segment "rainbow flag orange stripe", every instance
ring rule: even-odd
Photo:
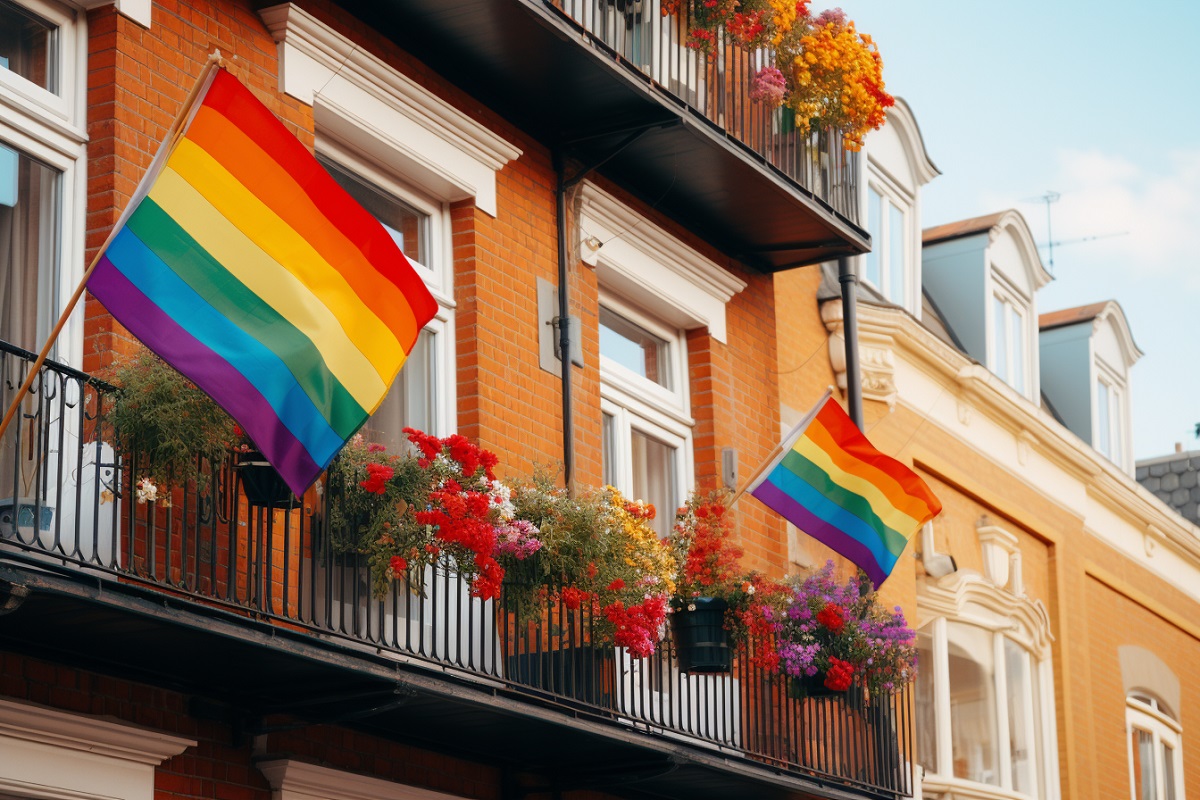
[[[877,588],[887,578],[914,532],[940,512],[942,506],[921,478],[904,464],[876,450],[833,398],[825,398],[786,438],[779,454],[745,490],[801,529],[861,567]]]
[[[380,404],[424,326],[436,313],[436,302],[387,231],[334,181],[307,149],[231,74],[218,68],[198,100],[182,133],[168,152],[157,158],[90,279],[87,287],[127,329],[229,411],[294,491],[301,494]]]

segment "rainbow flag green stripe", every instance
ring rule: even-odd
[[[437,305],[423,283],[383,227],[344,192],[296,138],[229,73],[217,69],[171,151],[155,163],[89,281],[89,289],[124,326],[229,411],[293,489],[301,494],[380,403]]]
[[[876,587],[886,580],[914,532],[940,512],[942,506],[922,479],[908,467],[875,449],[831,397],[821,403],[786,438],[781,453],[746,490],[808,534],[861,567]]]

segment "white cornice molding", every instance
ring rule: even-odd
[[[914,176],[919,186],[927,184],[941,173],[928,154],[919,126],[911,109],[903,98],[897,97],[895,105],[887,114],[887,125],[894,125],[896,132],[902,143]]]
[[[1135,533],[1140,543],[1148,535],[1177,554],[1200,579],[1200,530],[1166,505],[1117,466],[1065,428],[1047,412],[1015,392],[991,372],[933,334],[902,309],[863,302],[858,305],[860,330],[873,337],[888,337],[894,343],[893,359],[912,364],[958,401],[961,413],[969,418],[972,408],[1015,438],[1014,456],[1022,450],[1027,459],[1032,452],[1042,457],[1083,488],[1088,499],[1105,510]],[[1085,517],[1085,525],[1094,536],[1121,550],[1115,530],[1086,519],[1087,508],[1070,508],[1072,512]],[[917,414],[925,415],[927,410],[905,403],[905,386],[897,384],[897,398]],[[946,420],[930,419],[961,439],[963,432]],[[1179,586],[1182,590],[1195,593],[1197,584]],[[1144,554],[1139,562],[1153,569]],[[1007,465],[1019,476],[1017,465]],[[995,460],[997,453],[986,454]],[[841,303],[835,299],[825,304]]]
[[[195,740],[175,736],[83,715],[70,713],[35,705],[7,700],[0,700],[0,737],[28,741],[146,765],[155,766],[197,744]]]
[[[459,800],[453,795],[287,759],[260,762],[257,766],[268,780],[276,800]]]
[[[942,617],[950,619],[971,618],[970,606],[975,606],[1008,623],[1015,624],[1029,641],[1033,653],[1038,660],[1048,657],[1054,638],[1051,631],[1049,614],[1041,601],[998,588],[994,583],[977,572],[960,569],[936,581],[918,581],[919,626],[924,626],[931,618]]]
[[[76,0],[83,8],[89,10],[108,5],[115,6],[116,11],[147,29],[151,28],[152,18],[152,0]]]
[[[627,295],[631,290],[655,299],[656,305],[652,310],[660,313],[663,306],[671,306],[678,312],[671,321],[684,327],[706,326],[717,341],[726,342],[725,305],[748,284],[590,182],[584,182],[580,191],[580,253],[584,262],[596,268],[603,282],[618,282]]]
[[[495,217],[496,213],[495,173],[521,155],[522,151],[291,2],[262,9],[259,14],[280,49],[280,85],[284,92],[309,105],[325,103],[356,124],[387,140],[390,145],[457,188],[462,196],[445,198],[452,200],[473,196],[480,208]]]
[[[874,400],[886,403],[890,409],[894,409],[897,398],[895,379],[894,342],[888,331],[860,323],[858,333],[858,342],[862,396],[865,400]],[[838,388],[845,392],[848,384],[844,340],[843,306],[839,300],[822,304],[820,311],[822,319],[829,334],[830,358]]]

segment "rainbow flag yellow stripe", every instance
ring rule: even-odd
[[[785,440],[781,453],[746,490],[802,530],[860,566],[877,588],[891,572],[913,533],[940,512],[942,506],[922,479],[905,465],[875,449],[832,397],[822,401]]]
[[[99,261],[87,286],[120,323],[229,411],[293,489],[301,494],[381,402],[424,326],[436,312],[436,302],[387,231],[334,181],[299,141],[236,79],[220,68],[203,93],[183,133],[137,195],[138,199]]]

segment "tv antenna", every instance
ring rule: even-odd
[[[1053,248],[1055,243],[1053,239],[1052,228],[1052,204],[1058,202],[1062,194],[1048,189],[1045,193],[1036,199],[1046,204],[1047,224],[1048,258],[1048,270],[1053,276],[1054,268]]]

